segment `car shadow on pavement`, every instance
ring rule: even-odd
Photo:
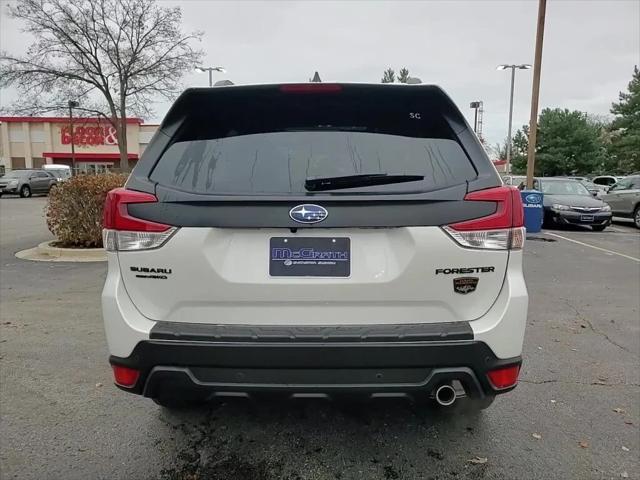
[[[234,399],[194,410],[178,411],[158,410],[158,421],[178,433],[173,461],[163,470],[159,480],[198,480],[202,479],[251,480],[315,478],[319,479],[376,478],[384,479],[415,478],[419,475],[442,472],[451,459],[468,474],[470,468],[483,470],[482,457],[475,465],[468,463],[468,442],[477,436],[479,442],[484,437],[482,417],[484,413],[462,414],[432,408],[400,399],[385,399],[356,403],[304,399],[281,402]],[[454,477],[459,474],[448,465],[448,474]],[[461,451],[456,451],[455,446],[459,441]]]

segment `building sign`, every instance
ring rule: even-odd
[[[108,145],[117,145],[117,136],[115,127],[110,125],[104,126],[74,126],[73,131],[73,141],[74,145],[83,146]],[[66,145],[71,144],[70,126],[61,128],[61,144]]]

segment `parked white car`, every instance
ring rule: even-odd
[[[70,167],[66,165],[62,164],[45,164],[42,168],[56,178],[58,182],[62,182],[68,179],[72,176]]]
[[[102,308],[116,386],[146,396],[167,407],[178,407],[224,395],[245,396],[263,392],[278,392],[288,395],[399,395],[429,399],[444,407],[457,403],[473,408],[486,408],[497,395],[515,388],[518,378],[529,301],[522,270],[523,214],[519,191],[504,184],[459,110],[440,87],[311,83],[189,89],[178,98],[123,188],[109,192],[105,205],[104,238],[109,270],[102,295]]]

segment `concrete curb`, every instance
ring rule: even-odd
[[[106,261],[106,254],[104,248],[89,248],[85,249],[73,248],[65,248],[55,247],[51,245],[52,241],[48,241],[39,244],[38,246],[30,249],[20,251],[15,254],[16,257],[22,259],[36,261],[61,262],[101,262]]]

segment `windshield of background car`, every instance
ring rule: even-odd
[[[46,172],[53,176],[57,178],[68,178],[70,177],[70,173],[68,170],[64,169],[47,169]]]
[[[611,192],[614,191],[622,190],[635,189],[640,188],[640,176],[636,177],[628,177],[621,180],[617,183],[612,186],[610,190]]]
[[[15,170],[5,174],[3,178],[8,179],[20,179],[28,177],[32,172],[30,171],[19,170]]]
[[[542,192],[551,195],[585,195],[590,196],[590,194],[583,184],[578,181],[559,181],[555,180],[551,181],[546,181],[542,180]]]
[[[185,191],[206,194],[307,194],[305,179],[381,173],[424,176],[423,180],[387,185],[365,186],[341,189],[339,193],[401,193],[430,191],[464,183],[477,177],[473,165],[443,117],[436,109],[423,108],[420,103],[392,102],[384,96],[366,101],[344,92],[338,95],[274,95],[246,99],[246,106],[239,107],[235,102],[226,106],[223,98],[212,110],[192,112],[171,145],[159,159],[150,177],[162,185]]]

